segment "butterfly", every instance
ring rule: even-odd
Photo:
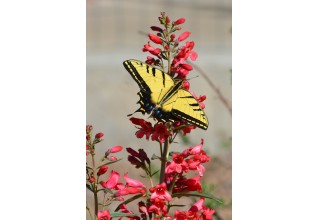
[[[138,85],[140,89],[139,95],[140,99],[138,102],[140,104],[140,108],[136,112],[146,113],[151,115],[157,122],[171,122],[183,120],[202,129],[206,130],[209,124],[208,119],[202,108],[200,106],[198,102],[191,93],[183,88],[182,87],[184,80],[174,79],[170,76],[162,71],[152,66],[140,61],[131,59],[123,62],[124,66]]]

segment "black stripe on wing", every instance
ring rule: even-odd
[[[192,117],[191,116],[184,113],[178,110],[174,109],[173,109],[171,113],[175,116],[184,120],[202,129],[207,130],[208,126],[208,123],[206,123],[202,121]],[[200,115],[205,119],[203,120],[206,120],[207,122],[206,116],[203,114]]]
[[[149,87],[140,75],[136,68],[135,68],[131,62],[132,61],[124,61],[123,64],[126,69],[130,74],[132,77],[137,83],[141,90],[142,90],[148,93],[151,93],[151,91]],[[147,68],[147,72],[149,71]],[[142,66],[142,63],[141,64]],[[148,69],[148,66],[147,67]]]

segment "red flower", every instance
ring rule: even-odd
[[[181,129],[183,132],[184,137],[185,135],[191,132],[191,130],[196,129],[196,126],[190,125],[191,126],[187,126]]]
[[[190,42],[186,42],[186,46],[182,46],[180,49],[180,51],[176,57],[177,59],[181,59],[183,60],[178,63],[183,63],[185,59],[186,60],[189,56],[190,58],[190,59],[194,61],[196,60],[198,56],[196,52],[192,51],[192,50],[194,46],[194,42],[192,41]]]
[[[165,183],[164,182],[160,184],[159,184],[154,187],[150,188],[149,190],[152,194],[150,199],[153,200],[156,198],[163,199],[168,200],[166,201],[171,201],[172,199],[171,195],[168,193],[167,188]]]
[[[150,40],[157,44],[162,44],[162,40],[156,35],[150,34],[148,34]]]
[[[177,40],[180,42],[184,40],[190,36],[191,32],[185,32],[183,33],[179,36]]]
[[[202,192],[202,188],[200,180],[201,177],[199,176],[195,177],[188,179],[184,178],[186,177],[181,177],[176,181],[175,186],[173,190],[173,193],[182,192],[184,192],[197,191],[201,193]]]
[[[113,170],[112,170],[108,180],[107,180],[106,184],[106,188],[112,189],[115,188],[120,178],[120,174],[117,172]]]
[[[148,211],[152,213],[155,213],[157,215],[162,216],[163,214],[165,217],[167,213],[167,209],[166,205],[165,200],[159,199],[160,198],[156,198],[152,201],[152,205],[149,207]]]
[[[179,25],[184,23],[186,19],[184,18],[180,18],[173,22],[175,25]]]
[[[98,219],[99,220],[110,220],[110,212],[107,210],[103,211],[99,211],[98,213],[98,217],[97,215]]]
[[[170,135],[170,132],[168,131],[166,126],[164,124],[160,123],[159,123],[155,125],[154,131],[152,135],[152,140],[159,140],[162,144],[166,138],[167,139]]]
[[[203,220],[211,220],[213,219],[213,215],[215,212],[215,210],[209,208],[204,206],[203,208],[203,212],[202,214]]]
[[[184,159],[183,155],[181,154],[174,153],[172,157],[172,161],[173,160],[166,168],[166,171],[164,172],[169,173],[175,172],[178,173],[187,172],[188,170],[188,165]]]
[[[180,64],[180,68],[181,67],[187,70],[188,71],[194,70],[192,69],[194,68],[190,65],[185,63],[184,64]]]
[[[101,166],[97,174],[99,176],[107,172],[108,168],[108,166],[104,165],[102,166]]]
[[[141,50],[144,52],[149,52],[154,55],[159,57],[159,52],[160,54],[161,50],[160,48],[155,48],[151,46],[150,47],[150,42],[147,43],[149,44],[145,44],[143,49]]]
[[[147,140],[149,140],[150,135],[153,133],[153,128],[151,123],[146,121],[145,120],[132,117],[130,120],[133,124],[138,125],[141,127],[135,134],[137,138],[141,138],[145,135]]]
[[[122,151],[123,147],[121,146],[115,146],[111,148],[108,150],[110,153],[116,153]]]

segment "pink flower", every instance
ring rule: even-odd
[[[116,197],[124,196],[130,194],[139,194],[137,193],[145,194],[146,190],[142,188],[128,187],[130,188],[125,188],[120,190],[113,195]]]
[[[204,143],[204,141],[205,140],[201,139],[201,143],[200,144],[193,147],[190,147],[184,150],[182,153],[184,156],[185,157],[190,156],[188,155],[193,155],[200,154],[202,151],[202,147]]]
[[[162,40],[156,35],[150,34],[148,34],[150,40],[157,44],[162,44]]]
[[[107,210],[103,211],[99,211],[98,213],[98,217],[97,215],[98,219],[99,220],[110,220],[110,212]]]
[[[165,183],[164,182],[160,184],[159,184],[154,187],[150,188],[149,190],[152,194],[150,199],[153,200],[156,198],[163,199],[168,200],[166,201],[171,201],[172,199],[171,195],[168,193],[167,188]]]
[[[104,165],[102,166],[101,166],[97,174],[99,176],[107,172],[108,168],[108,166]]]
[[[107,180],[106,184],[106,188],[112,189],[115,188],[120,178],[120,174],[117,172],[113,170],[112,170],[108,180]]]
[[[177,40],[180,42],[184,40],[190,36],[191,32],[185,32],[183,33],[179,36]]]
[[[203,198],[199,198],[201,199],[195,203],[189,210],[189,211],[196,212],[203,210],[204,200]]]
[[[124,178],[127,184],[127,186],[132,187],[141,187],[145,188],[145,185],[142,183],[136,180],[132,179],[128,177],[128,173],[126,173],[125,175],[124,173]]]

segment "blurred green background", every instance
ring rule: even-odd
[[[137,102],[139,98],[136,94],[139,90],[137,85],[122,65],[122,61],[133,58],[144,62],[148,54],[140,51],[149,39],[140,32],[151,33],[150,26],[159,25],[158,18],[163,11],[173,20],[180,18],[186,18],[186,23],[182,25],[182,31],[190,31],[191,35],[187,40],[195,42],[194,50],[199,54],[198,58],[195,62],[206,74],[209,78],[220,90],[223,95],[231,102],[231,92],[232,46],[231,41],[232,13],[231,0],[200,0],[196,1],[184,0],[87,0],[87,83],[86,98],[87,124],[93,125],[95,133],[102,131],[105,135],[105,139],[96,149],[98,155],[102,156],[107,149],[115,145],[137,149],[142,147],[150,156],[154,153],[158,153],[158,146],[156,142],[149,142],[144,139],[137,139],[135,135],[136,129],[127,116],[138,108]],[[212,158],[211,163],[205,164],[206,170],[203,180],[206,184],[207,192],[224,199],[225,205],[216,209],[223,220],[231,219],[231,172],[232,168],[231,161],[231,142],[232,138],[231,123],[231,115],[207,81],[201,76],[190,81],[191,86],[190,90],[199,95],[206,95],[207,99],[203,102],[206,106],[205,111],[209,119],[210,124],[208,130],[195,129],[188,137],[188,146],[198,145],[203,137],[204,141],[204,148]],[[130,178],[139,178],[141,171],[136,171],[126,160],[126,152],[118,154],[118,158],[124,158],[123,162],[116,164],[115,167],[123,166],[123,175],[128,169]],[[177,138],[178,143],[173,145],[174,150],[181,151],[186,147],[181,138]],[[189,73],[189,78],[200,75],[197,71],[193,70]],[[87,200],[90,205],[92,198],[89,192]],[[138,112],[134,117],[143,117]]]

